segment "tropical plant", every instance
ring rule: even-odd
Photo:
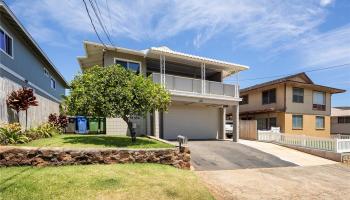
[[[30,129],[27,134],[29,138],[33,140],[36,139],[43,138],[47,138],[60,134],[60,132],[57,127],[53,124],[49,123],[44,123],[35,128]]]
[[[25,134],[21,132],[21,127],[19,123],[13,123],[11,124],[5,124],[0,127],[0,143],[3,144],[10,144],[25,143],[29,141],[29,139]]]
[[[25,129],[27,129],[27,112],[30,106],[38,106],[38,103],[34,94],[33,89],[24,87],[21,87],[23,88],[11,92],[6,101],[7,105],[12,109],[15,110],[18,118],[18,124],[19,122],[19,112],[21,111],[25,111]]]
[[[66,98],[66,105],[68,110],[68,114],[73,115],[95,116],[102,117],[121,117],[127,124],[133,140],[134,142],[136,138],[132,127],[131,116],[145,116],[146,114],[155,110],[166,111],[170,102],[170,96],[169,92],[159,85],[154,83],[150,78],[145,78],[142,74],[138,75],[131,71],[126,69],[119,65],[114,65],[107,67],[102,67],[96,66],[91,68],[76,76],[70,85],[71,89],[70,95]]]
[[[62,114],[61,113],[58,117],[56,113],[51,113],[53,114],[50,114],[48,118],[48,122],[54,125],[62,131],[66,128],[68,124],[68,120],[67,116],[66,116]]]

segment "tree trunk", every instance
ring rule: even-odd
[[[130,137],[131,135],[132,142],[136,142],[136,133],[132,126],[132,123],[128,117],[124,116],[123,119],[127,124],[129,132],[130,132]]]
[[[27,130],[27,110],[25,110],[25,130]]]
[[[17,122],[20,124],[20,120],[19,111],[16,111]]]

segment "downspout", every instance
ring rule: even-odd
[[[283,118],[284,116],[283,123],[284,123],[283,126],[283,130],[279,130],[285,132],[286,118],[285,120],[286,116],[286,110],[287,112],[286,98],[287,100],[286,95],[286,90],[287,86],[286,88],[286,83],[284,83],[284,111]],[[280,126],[281,128],[281,125]]]

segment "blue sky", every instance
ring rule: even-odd
[[[331,66],[350,63],[350,0],[295,0],[291,1],[279,0],[178,0],[167,1],[159,0],[136,0],[131,2],[126,0],[96,0],[102,13],[102,19],[111,35],[113,44],[127,48],[144,49],[154,46],[167,46],[171,49],[192,54],[214,58],[250,66],[250,70],[240,73],[241,87],[245,87],[272,79],[246,80],[264,77],[301,72]],[[84,55],[82,40],[98,41],[89,21],[82,0],[33,0],[29,1],[11,0],[4,0],[48,55],[69,82],[80,69],[75,57]],[[342,67],[307,73],[318,84],[350,90],[350,64]],[[333,95],[332,106],[341,106],[350,105],[350,92]],[[225,82],[230,82],[234,79],[228,78]],[[102,30],[98,27],[99,32],[103,37]],[[102,39],[107,43],[107,38]]]

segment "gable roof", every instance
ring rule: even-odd
[[[51,69],[59,79],[57,80],[62,83],[64,87],[68,88],[69,87],[67,82],[63,76],[58,70],[52,62],[45,53],[35,41],[33,38],[20,22],[3,0],[0,0],[0,13],[6,17],[9,21],[10,22],[12,27],[24,37],[21,38],[24,38],[28,43],[37,53],[39,55],[46,65],[45,66]]]
[[[329,87],[315,84],[308,75],[304,72],[300,73],[299,73],[284,77],[270,81],[248,87],[240,90],[240,92],[246,92],[257,89],[272,85],[289,82],[289,83],[293,83],[305,86],[311,86],[316,87],[321,90],[325,90],[328,91],[333,94],[334,93],[341,93],[345,92],[345,90]]]

